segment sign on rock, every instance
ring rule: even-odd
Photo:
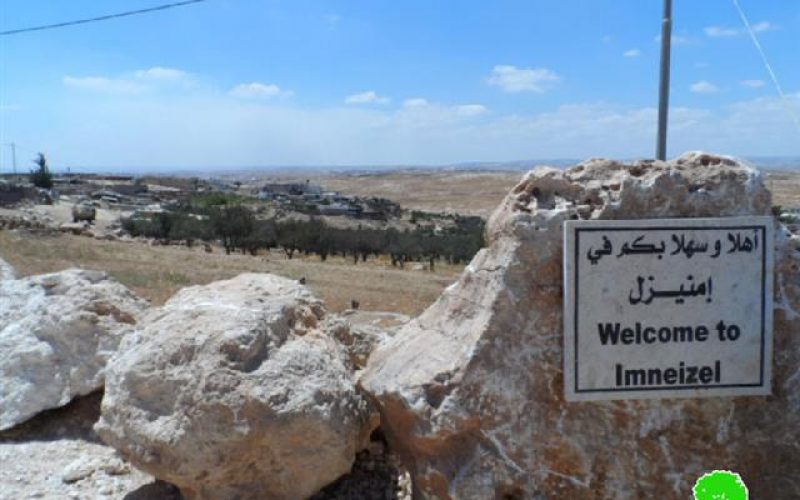
[[[754,216],[730,218],[604,221],[565,221],[565,246],[564,377],[567,401],[771,394],[773,218]]]

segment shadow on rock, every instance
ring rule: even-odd
[[[99,419],[103,390],[98,390],[86,396],[76,398],[68,404],[59,408],[44,411],[32,418],[10,429],[0,432],[0,442],[52,441],[62,439],[79,439],[94,443],[103,444],[93,429],[93,425]]]
[[[182,500],[183,497],[177,487],[169,483],[159,480],[155,480],[154,482],[144,485],[124,496],[124,500]]]
[[[395,457],[391,455],[387,449],[382,430],[378,428],[371,434],[369,446],[358,453],[350,473],[346,474],[311,497],[310,500],[411,500],[411,485],[409,475],[399,465]]]

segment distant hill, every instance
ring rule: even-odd
[[[160,167],[138,167],[134,166],[122,167],[71,167],[72,173],[111,173],[118,174],[172,176],[184,177],[199,176],[205,177],[214,176],[236,177],[267,173],[277,175],[305,172],[312,174],[338,173],[361,174],[369,174],[410,171],[527,171],[536,166],[546,165],[556,167],[565,167],[583,161],[579,159],[558,158],[552,159],[501,161],[482,161],[437,165],[305,165],[300,166],[286,165],[228,167],[208,166],[193,168],[164,166]],[[768,170],[793,170],[800,171],[800,157],[745,157],[745,159],[761,169]],[[622,158],[621,161],[631,161],[637,158]],[[55,171],[59,173],[65,168],[55,167]]]
[[[800,171],[800,157],[754,157],[746,159],[761,169],[766,170],[793,170]]]

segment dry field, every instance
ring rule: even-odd
[[[335,174],[307,177],[313,182],[318,183],[329,189],[352,195],[386,197],[399,203],[405,208],[433,211],[450,211],[464,214],[479,215],[487,218],[508,192],[523,176],[525,172],[471,172],[415,171],[357,175]],[[773,203],[777,205],[800,207],[800,171],[773,171],[766,173],[766,183],[773,193]],[[292,180],[300,179],[292,176]]]
[[[393,269],[388,262],[373,260],[355,265],[348,259],[333,256],[323,263],[316,257],[286,259],[282,252],[274,251],[270,254],[255,257],[248,255],[226,255],[217,247],[210,255],[201,249],[172,246],[149,246],[140,242],[103,241],[81,236],[43,236],[20,231],[0,231],[0,256],[14,267],[20,276],[57,271],[72,267],[103,270],[156,305],[161,304],[181,287],[230,278],[244,272],[269,272],[295,279],[306,277],[306,283],[318,297],[324,300],[331,311],[340,311],[349,308],[351,299],[359,300],[361,309],[417,315],[435,300],[444,288],[455,280],[462,268],[458,266],[438,265],[435,272]]]
[[[337,174],[307,177],[312,181],[328,188],[348,195],[384,197],[397,202],[404,208],[417,209],[436,212],[446,211],[469,215],[478,215],[487,218],[513,186],[521,179],[523,172],[405,171],[374,174],[353,175]]]
[[[295,279],[305,277],[309,287],[335,311],[347,309],[352,299],[358,300],[364,310],[389,311],[415,315],[423,311],[462,270],[461,266],[438,265],[435,272],[394,269],[386,260],[380,259],[354,265],[349,260],[333,257],[323,263],[316,257],[288,259],[279,251],[257,257],[238,255],[227,256],[217,247],[211,255],[198,248],[151,246],[138,242],[131,243],[104,241],[70,235],[44,236],[20,232],[0,231],[0,257],[10,262],[21,275],[58,271],[70,267],[80,267],[105,271],[156,304],[161,304],[181,287],[232,277],[242,272],[269,272]],[[400,172],[372,175],[329,175],[312,177],[312,181],[347,194],[385,197],[398,201],[403,207],[439,211],[446,210],[488,216],[508,191],[522,176],[521,172],[439,172]],[[766,177],[767,184],[773,192],[775,205],[800,207],[800,172],[769,172]]]
[[[766,183],[773,195],[773,204],[788,207],[800,208],[800,172],[794,171],[773,171],[766,174]]]

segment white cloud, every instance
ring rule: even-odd
[[[609,44],[613,41],[613,37],[610,35],[604,35],[601,39],[601,41],[605,44]]]
[[[64,79],[67,86],[137,93],[136,99],[70,99],[57,102],[25,103],[25,112],[14,116],[14,139],[23,144],[46,144],[48,149],[76,166],[99,167],[135,165],[145,168],[196,168],[271,165],[315,165],[448,164],[465,161],[494,161],[515,159],[652,156],[657,114],[655,107],[633,107],[604,102],[564,104],[543,112],[501,114],[475,102],[444,104],[415,96],[392,108],[335,105],[310,109],[287,99],[236,99],[211,87],[195,86],[192,92],[166,93],[127,88],[131,82],[148,89],[155,84],[130,73],[121,88],[119,80],[101,77]],[[763,97],[713,109],[671,107],[669,136],[670,154],[699,149],[737,155],[798,155],[798,133],[785,104],[779,98]],[[268,98],[286,92],[262,83]],[[788,96],[796,109],[800,104],[800,92]],[[38,118],[47,112],[46,125]]]
[[[234,101],[218,94],[210,94],[203,99],[182,95],[168,99],[151,96],[134,103],[122,100],[98,105],[69,101],[50,111],[47,130],[36,124],[39,109],[28,109],[22,120],[29,120],[30,135],[17,135],[18,142],[47,143],[50,150],[80,166],[138,165],[152,169],[161,166],[191,168],[272,165],[316,165],[447,164],[465,161],[491,161],[521,159],[652,156],[657,116],[655,107],[630,107],[607,103],[576,103],[559,106],[540,113],[466,117],[458,115],[458,106],[444,106],[432,103],[416,108],[393,110],[342,106],[317,109],[302,108],[296,105]],[[698,149],[736,155],[798,155],[798,136],[784,103],[775,97],[741,102],[718,110],[678,107],[671,108],[669,136],[670,155]],[[791,96],[795,106],[800,105],[800,93]]]
[[[134,73],[135,77],[140,80],[158,82],[179,82],[187,80],[189,76],[186,72],[178,69],[155,66],[145,70],[139,70]]]
[[[761,88],[765,86],[766,82],[762,80],[754,79],[750,80],[744,80],[740,82],[743,86],[751,88]]]
[[[148,91],[152,91],[162,86],[179,83],[189,86],[192,82],[190,75],[184,71],[178,69],[155,66],[148,69],[139,70],[114,78],[103,76],[88,76],[82,77],[66,76],[61,79],[66,86],[87,91],[118,95],[127,94],[138,94]]]
[[[686,36],[676,34],[672,34],[671,38],[671,42],[673,46],[689,45],[693,43],[692,39]],[[661,34],[655,36],[654,40],[660,44],[661,38]]]
[[[448,105],[430,102],[426,99],[418,97],[404,100],[402,107],[398,110],[394,117],[398,124],[410,129],[442,127],[446,125],[457,126],[488,113],[488,108],[480,104],[470,104]]]
[[[719,91],[718,87],[711,83],[705,80],[701,80],[692,84],[690,87],[691,92],[695,93],[708,94],[715,93]]]
[[[294,92],[283,90],[277,85],[273,84],[267,84],[256,82],[237,84],[229,93],[231,96],[247,99],[266,99],[278,97],[290,97]]]
[[[743,31],[736,29],[717,26],[710,26],[703,29],[707,37],[717,38],[738,36]]]
[[[733,37],[747,34],[747,30],[743,28],[741,29],[718,26],[710,26],[703,29],[707,37],[714,38],[720,38]],[[760,33],[777,30],[779,27],[767,21],[762,21],[751,26],[751,27],[755,33]]]
[[[410,98],[403,101],[403,108],[419,108],[426,107],[430,104],[426,99],[422,98]]]
[[[753,31],[757,33],[772,31],[779,29],[779,27],[767,21],[763,21],[752,25]]]
[[[344,102],[347,104],[385,104],[391,101],[386,97],[380,96],[374,91],[366,91],[359,93],[353,94],[346,97]]]
[[[632,58],[637,57],[641,55],[641,51],[638,49],[632,49],[625,51],[623,54],[624,57]]]
[[[77,89],[88,91],[112,94],[137,94],[144,91],[146,87],[133,81],[122,79],[114,79],[98,76],[76,77],[70,76],[66,76],[61,80],[66,86]]]
[[[491,74],[486,80],[489,85],[500,87],[503,91],[511,93],[523,92],[527,91],[532,92],[541,93],[545,92],[553,87],[560,81],[560,77],[552,70],[545,68],[521,68],[511,65],[495,65]]]
[[[459,105],[455,107],[456,113],[461,116],[468,117],[477,116],[482,115],[488,112],[488,108],[482,105],[478,104],[469,104],[465,105]]]

